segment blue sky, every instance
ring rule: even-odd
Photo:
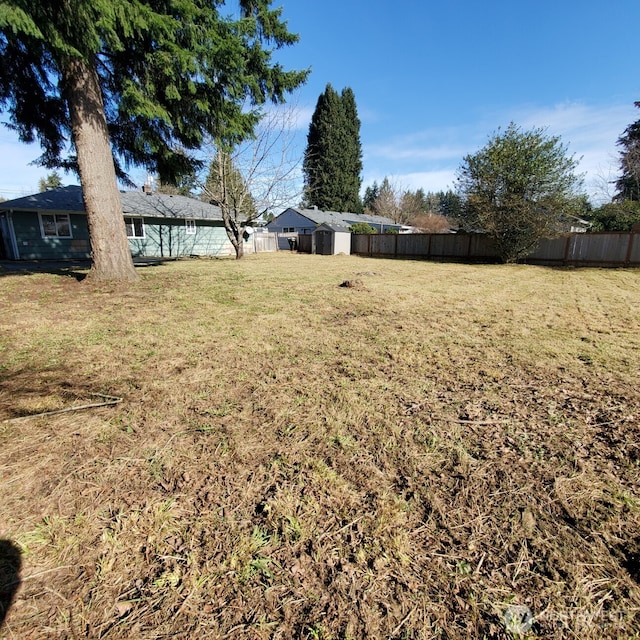
[[[578,170],[586,173],[585,186],[594,201],[607,198],[607,181],[614,180],[618,172],[616,140],[628,124],[640,118],[633,102],[640,99],[640,68],[636,37],[640,16],[640,2],[629,0],[570,2],[566,0],[509,1],[451,0],[432,2],[425,0],[321,0],[275,0],[274,6],[281,5],[290,30],[301,35],[299,44],[277,53],[277,59],[290,68],[312,68],[309,80],[296,96],[299,153],[303,153],[310,119],[318,97],[330,82],[337,91],[347,86],[353,88],[361,122],[363,154],[363,187],[388,176],[401,187],[434,191],[454,186],[455,173],[465,155],[480,149],[495,130],[513,121],[524,128],[545,127],[549,135],[558,135],[581,162]],[[0,195],[8,199],[33,192],[46,171],[28,164],[40,154],[39,147],[19,144],[12,133],[4,128],[0,130]]]

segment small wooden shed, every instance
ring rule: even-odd
[[[314,231],[312,235],[312,253],[320,255],[336,255],[342,253],[348,255],[351,253],[351,233],[348,227],[341,225],[329,223],[321,223]]]

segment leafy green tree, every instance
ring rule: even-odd
[[[444,192],[438,192],[439,202],[438,212],[443,216],[452,221],[457,219],[460,217],[462,210],[462,200],[460,195],[451,190]]]
[[[607,203],[591,211],[586,217],[591,223],[590,231],[597,232],[627,232],[632,230],[635,225],[640,225],[640,202],[633,200],[623,200],[618,202]]]
[[[62,186],[62,180],[58,172],[54,171],[47,174],[46,178],[40,178],[39,183],[39,191],[44,192],[50,189],[60,187]]]
[[[361,214],[363,210],[359,194],[361,184],[362,156],[360,137],[360,122],[358,118],[354,94],[350,88],[345,88],[340,96],[329,83],[324,93],[319,96],[309,129],[303,165],[303,171],[305,183],[304,202],[305,206],[316,206],[323,210],[348,211]]]
[[[408,190],[403,193],[400,198],[400,207],[402,214],[403,221],[409,223],[414,219],[427,211],[426,195],[422,189],[419,189],[414,192]]]
[[[622,175],[616,182],[616,186],[617,192],[614,198],[617,201],[629,200],[640,201],[640,120],[637,120],[626,128],[625,132],[619,138],[617,144],[621,147],[620,158],[620,167],[622,171]],[[640,102],[634,102],[635,106],[640,108]]]
[[[373,206],[379,194],[379,187],[376,180],[372,185],[366,187],[364,192],[363,203],[364,210],[368,212],[373,212]]]
[[[193,198],[198,188],[197,174],[196,176],[195,168],[177,177],[175,181],[170,182],[159,180],[156,183],[155,191],[160,194],[173,195],[179,195]]]
[[[466,229],[484,231],[494,239],[500,256],[506,262],[513,262],[533,251],[542,238],[555,236],[560,229],[560,222],[564,213],[573,213],[577,193],[582,181],[580,176],[576,175],[577,160],[567,154],[567,148],[561,142],[559,137],[547,136],[543,129],[522,130],[512,122],[505,131],[495,133],[481,150],[465,157],[458,173],[458,188],[465,201],[461,221]]]
[[[418,208],[421,213],[423,212],[438,213],[441,201],[440,194],[431,192],[425,193],[423,189],[418,189],[415,193],[416,203],[418,204]]]
[[[45,167],[77,170],[81,182],[88,219],[93,259],[92,278],[127,281],[137,279],[126,236],[116,176],[127,181],[126,168],[139,165],[158,175],[162,182],[173,184],[200,165],[195,153],[207,134],[235,142],[251,135],[259,116],[255,107],[268,101],[279,102],[306,79],[307,72],[287,71],[271,60],[271,50],[264,45],[278,47],[295,43],[298,36],[289,33],[278,9],[271,9],[271,0],[238,0],[237,16],[220,14],[220,2],[197,0],[0,0],[0,110],[9,115],[10,124],[25,143],[38,140],[44,151],[38,162]]]
[[[360,222],[350,225],[349,230],[354,234],[374,234],[378,233],[377,229],[368,223],[364,222]]]

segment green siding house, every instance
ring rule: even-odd
[[[141,191],[123,191],[121,195],[124,219],[132,255],[136,257],[175,257],[189,255],[221,256],[235,253],[223,225],[220,208],[185,196],[160,194]],[[91,249],[86,215],[80,186],[68,186],[0,203],[0,259],[21,260],[83,259],[90,257]],[[248,243],[245,248],[249,253],[250,247]]]

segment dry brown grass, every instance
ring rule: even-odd
[[[0,276],[0,536],[22,549],[21,583],[0,633],[5,638],[334,638],[640,638],[640,389],[640,275],[639,271],[556,270],[524,266],[475,266],[284,254],[249,256],[245,261],[186,261],[141,269],[141,282],[131,288],[83,284],[68,276],[41,274]],[[124,398],[117,406],[24,419],[19,417],[94,401],[94,392]],[[12,581],[0,575],[0,607],[7,604]],[[516,623],[529,610],[535,618],[518,633]],[[345,280],[360,280],[362,287],[339,287]],[[506,612],[516,621],[507,629]]]

